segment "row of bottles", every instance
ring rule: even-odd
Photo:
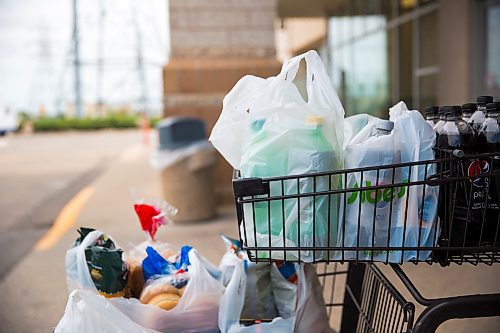
[[[499,124],[500,102],[494,102],[492,96],[479,96],[476,103],[468,103],[461,106],[430,107],[426,109],[426,119],[428,124],[432,126],[437,136],[438,157],[448,157],[447,153],[443,153],[443,149],[450,151],[456,149],[462,150],[466,155],[459,163],[441,163],[439,171],[460,177],[483,175],[492,171],[500,170],[500,159],[492,158],[466,157],[475,154],[500,152],[500,128]],[[444,237],[451,246],[479,246],[496,244],[499,224],[499,205],[500,177],[482,177],[452,184],[442,187],[440,197],[440,215],[444,223]],[[453,217],[451,221],[445,217],[445,207],[454,207]],[[447,202],[451,198],[454,202]]]

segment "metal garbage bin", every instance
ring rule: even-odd
[[[213,218],[216,212],[216,203],[215,199],[212,172],[217,159],[216,151],[206,139],[205,123],[201,120],[183,117],[172,117],[160,121],[157,126],[159,137],[159,148],[155,153],[151,163],[161,171],[162,192],[164,199],[178,209],[178,214],[172,219],[176,222],[195,221]]]

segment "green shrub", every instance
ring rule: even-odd
[[[162,118],[158,116],[154,116],[156,117],[151,117],[150,120],[150,126],[151,128],[155,128],[158,123]]]
[[[103,117],[93,118],[89,117],[81,118],[69,118],[60,116],[56,117],[42,117],[34,119],[33,124],[34,130],[39,132],[50,131],[77,130],[96,130],[108,128],[115,128],[119,129],[124,128],[134,128],[138,126],[138,117],[134,115],[121,114],[113,114]]]

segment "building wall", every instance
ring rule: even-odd
[[[470,45],[469,33],[470,29],[470,12],[471,0],[440,0],[438,31],[439,37],[439,64],[438,87],[438,105],[461,104],[471,100],[469,85],[470,79],[471,53],[473,51]]]
[[[276,9],[276,0],[213,0],[209,1],[197,0],[172,0],[169,2],[170,18],[171,46],[171,57],[175,58],[188,56],[189,57],[273,57],[275,53],[274,20]]]
[[[276,13],[276,0],[213,0],[208,2],[200,0],[169,0],[170,18],[171,48],[170,59],[164,69],[164,116],[188,116],[200,118],[206,122],[208,134],[217,120],[221,111],[223,98],[242,76],[249,74],[266,77],[278,74],[281,67],[275,56],[275,44],[274,21]],[[232,171],[230,166],[220,155],[214,171],[215,188],[219,204],[231,203],[235,200],[232,195],[231,181]]]

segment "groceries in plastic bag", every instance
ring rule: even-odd
[[[245,270],[247,275],[246,284],[246,290],[244,304],[241,316],[243,318],[273,318],[278,315],[273,295],[273,286],[271,282],[271,264],[267,263],[256,263],[249,261],[246,252],[241,249],[240,241],[223,235],[220,235],[226,245],[226,251],[221,260],[219,267],[222,273],[222,281],[226,288],[233,275],[236,266],[243,260]]]
[[[140,296],[140,301],[145,304],[153,304],[165,310],[170,310],[176,306],[183,294],[190,277],[188,272],[189,260],[188,254],[193,247],[188,246],[184,246],[176,262],[170,262],[162,257],[158,252],[151,247],[146,248],[148,255],[143,261],[142,267],[144,278],[146,282]]]
[[[349,145],[356,135],[361,131],[368,125],[379,119],[371,115],[365,114],[357,114],[359,115],[354,115],[344,119],[344,135],[343,146],[344,152],[347,145]]]
[[[431,247],[436,246],[440,231],[438,213],[439,186],[413,185],[407,188],[407,196],[406,231],[403,238],[394,243],[390,246],[421,247]],[[434,131],[428,126],[424,126],[425,121],[419,111],[409,110],[404,102],[400,102],[390,109],[390,120],[395,123],[395,131],[400,132],[401,146],[401,163],[424,161],[429,161],[435,159],[434,147],[437,140]],[[436,164],[430,163],[413,166],[401,168],[403,180],[408,179],[411,183],[426,180],[436,175],[437,171]],[[431,250],[416,251],[404,251],[403,262],[413,259],[424,260],[430,256]]]
[[[135,322],[122,312],[111,304],[108,300],[93,292],[86,290],[74,290],[70,295],[65,310],[65,312],[54,331],[54,333],[111,333],[159,333],[157,331],[143,327]]]
[[[245,288],[248,286],[246,281],[247,275],[244,266],[244,260],[240,259],[239,263],[235,267],[233,274],[227,286],[221,301],[219,312],[219,328],[222,333],[237,332],[245,333],[258,332],[276,332],[280,333],[297,332],[333,332],[329,326],[329,322],[323,298],[323,291],[316,274],[315,267],[309,264],[303,264],[297,265],[298,283],[298,294],[296,302],[293,303],[294,311],[292,316],[287,318],[279,317],[274,318],[271,322],[256,323],[250,326],[244,326],[240,324],[240,319],[245,300]]]
[[[177,297],[165,298],[160,297],[151,304],[142,304],[139,299],[119,297],[102,299],[106,302],[90,303],[88,304],[97,308],[85,309],[89,317],[97,311],[104,316],[108,313],[111,318],[114,312],[118,311],[135,322],[138,326],[162,332],[217,332],[217,317],[220,301],[224,288],[219,280],[220,276],[214,267],[194,249],[186,247],[184,252],[178,255],[173,265],[180,268],[173,273],[185,268],[188,274],[181,276],[163,275],[165,287],[171,286],[177,290]],[[90,274],[85,255],[85,250],[100,239],[105,239],[100,231],[91,231],[77,241],[77,245],[67,251],[66,260],[66,270],[69,290],[87,290],[98,296],[99,293]],[[78,320],[79,313],[66,313],[58,326],[62,332],[73,319]],[[178,303],[168,311],[163,309],[173,305],[172,298]],[[158,280],[156,287],[161,285]],[[105,332],[97,330],[96,332]]]
[[[119,297],[124,296],[127,282],[128,272],[127,266],[122,259],[122,255],[123,251],[116,246],[115,242],[106,235],[94,230],[90,228],[80,228],[78,231],[80,235],[75,242],[73,247],[66,253],[66,268],[69,290],[78,289],[91,289],[96,290],[102,295],[106,297]]]
[[[405,104],[401,102],[390,110],[390,121],[373,118],[346,144],[345,165],[347,169],[382,166],[379,170],[360,171],[347,173],[346,189],[367,188],[363,190],[357,190],[346,193],[345,212],[345,233],[340,237],[338,246],[355,247],[378,247],[378,250],[348,251],[344,252],[344,258],[351,259],[397,262],[415,259],[424,260],[430,255],[430,251],[406,251],[386,250],[382,248],[391,247],[434,246],[436,242],[438,187],[423,185],[406,186],[408,182],[422,181],[436,173],[436,166],[432,164],[407,167],[383,168],[384,165],[430,160],[434,158],[435,133],[418,111],[408,111]],[[347,118],[345,123],[356,122],[360,120]],[[371,186],[383,186],[387,188],[370,189]]]
[[[170,310],[175,307],[183,295],[186,286],[189,280],[189,273],[182,269],[170,275],[161,276],[147,280],[147,281],[141,294],[140,299],[141,303],[146,304],[151,304],[159,307],[165,310]]]
[[[142,265],[143,261],[147,256],[147,248],[151,247],[164,258],[168,260],[170,259],[173,261],[177,254],[171,247],[169,244],[148,239],[145,241],[135,246],[131,246],[129,250],[124,253],[124,259],[129,269],[126,296],[130,297],[139,298],[145,283],[144,275]]]
[[[191,251],[192,247],[186,245],[181,248],[180,254],[174,258],[173,257],[174,261],[170,261],[166,259],[161,255],[152,247],[146,247],[147,256],[142,262],[143,273],[145,280],[156,277],[157,276],[173,274],[179,270],[186,270],[189,265],[189,260],[188,253]]]
[[[297,267],[294,263],[279,261],[271,263],[270,272],[273,298],[279,317],[288,318],[294,315],[297,295],[297,288],[298,280]]]
[[[298,276],[297,295],[297,304],[295,312],[296,314],[294,328],[293,332],[311,332],[332,333],[335,331],[329,327],[329,319],[323,297],[323,287],[318,278],[315,266],[310,264],[300,264],[297,272]]]
[[[210,138],[214,145],[235,168],[239,169],[243,178],[283,176],[336,170],[342,168],[343,109],[317,52],[310,51],[285,62],[279,75],[266,80],[245,77],[240,80],[224,100],[223,110]],[[340,186],[340,180],[333,177],[302,178],[299,182],[290,181],[270,183],[270,196],[300,194],[301,198],[244,204],[244,240],[248,246],[296,246],[309,247],[334,246],[337,234],[337,216],[339,200],[334,196],[317,196],[307,195],[315,191],[326,191]],[[301,61],[305,59],[306,71],[307,103],[294,83]],[[327,259],[327,253],[322,251],[303,251],[300,260],[307,261]],[[256,255],[261,258],[285,259],[282,251],[259,251]],[[236,123],[239,128],[236,132],[230,125]],[[224,143],[219,139],[226,133]],[[313,217],[315,217],[315,228],[313,228]]]

